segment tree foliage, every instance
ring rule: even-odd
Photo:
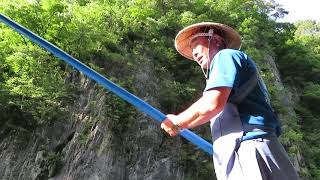
[[[319,22],[311,21],[300,21],[295,24],[296,28],[293,40],[288,41],[283,47],[286,48],[290,47],[287,51],[286,55],[281,54],[279,64],[285,78],[290,85],[297,88],[299,93],[299,103],[297,103],[296,110],[300,117],[300,123],[301,125],[304,143],[308,147],[303,153],[308,169],[304,175],[309,179],[317,179],[320,173],[319,169],[320,163],[320,156],[319,151],[320,147],[317,142],[320,140],[319,135],[320,123],[319,125],[320,114],[319,110],[320,100],[320,78],[319,74],[320,68],[320,53],[319,49],[320,37],[320,26]]]

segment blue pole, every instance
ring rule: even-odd
[[[71,56],[51,43],[30,31],[24,27],[13,21],[9,18],[1,14],[0,15],[0,20],[7,25],[16,31],[28,38],[35,43],[47,50],[53,54],[57,57],[61,59],[89,77],[94,80],[105,88],[111,91],[117,95],[121,98],[133,105],[140,111],[148,115],[159,122],[161,122],[166,119],[166,115],[161,112],[157,109],[153,107],[114,83],[76,59]],[[187,129],[180,131],[180,135],[182,136],[212,156],[213,152],[212,145],[191,131]]]

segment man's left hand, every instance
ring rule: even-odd
[[[176,115],[170,115],[172,114],[166,116],[168,117],[161,123],[161,128],[167,132],[170,136],[175,136],[180,133],[180,128],[176,125],[174,124],[172,120],[174,119]]]

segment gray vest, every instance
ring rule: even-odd
[[[225,177],[226,179],[229,177],[232,167],[228,167],[234,165],[233,162],[237,151],[243,138],[244,132],[253,132],[258,131],[262,133],[267,132],[272,132],[272,129],[266,129],[265,127],[256,125],[243,125],[240,118],[237,106],[258,84],[260,86],[261,81],[257,72],[248,80],[248,81],[238,88],[234,90],[235,93],[230,97],[222,112],[221,112],[212,119],[210,124],[211,128],[214,154],[213,157],[217,177]]]

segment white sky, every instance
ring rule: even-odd
[[[289,14],[282,19],[278,21],[285,22],[295,22],[299,20],[306,20],[308,19],[315,20],[318,22],[320,22],[320,0],[275,0],[277,3],[283,5],[283,8],[288,11],[289,11]]]

